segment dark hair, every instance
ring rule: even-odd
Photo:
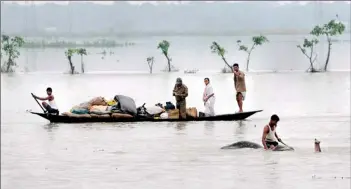
[[[49,87],[45,90],[51,92],[52,92],[52,88],[50,87]]]
[[[235,66],[239,67],[238,63],[234,63],[233,66],[234,68]]]
[[[278,116],[275,114],[274,113],[271,117],[271,120],[279,122],[278,121],[280,120]]]
[[[204,77],[204,80],[208,80],[209,83],[210,81],[210,79],[206,77],[205,79]]]

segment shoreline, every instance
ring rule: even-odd
[[[149,32],[133,32],[135,31],[117,33],[119,32],[111,33],[62,33],[46,32],[36,34],[14,33],[9,33],[2,31],[0,33],[12,36],[16,35],[25,37],[42,38],[62,37],[69,38],[80,37],[85,38],[85,37],[89,38],[100,37],[165,37],[188,36],[229,36],[241,36],[260,35],[258,34],[267,35],[308,35],[311,29],[300,30],[288,29],[284,30],[278,29],[274,29],[272,30],[251,30],[247,31],[241,30],[230,31],[216,32],[175,32],[171,31]],[[342,34],[347,35],[351,33],[351,30],[347,30]]]
[[[213,74],[228,75],[233,73],[221,73],[220,71],[208,70],[204,70],[202,73],[200,69],[198,73],[192,74],[187,74],[182,71],[168,73],[170,72],[156,72],[151,74],[147,71],[94,71],[86,72],[83,74],[74,74],[74,76],[87,75],[167,75],[165,74],[172,75],[176,74],[178,75],[195,76],[205,74]],[[325,72],[319,72],[315,73],[307,72],[304,70],[283,70],[279,71],[269,70],[263,70],[259,71],[255,71],[245,72],[247,74],[301,74],[317,74],[338,73],[343,73],[347,72],[351,73],[351,70],[329,70]],[[17,72],[9,73],[5,73],[1,72],[1,75],[6,75],[10,76],[17,75],[71,75],[71,74],[63,72],[56,71],[52,72],[33,72],[15,71]]]

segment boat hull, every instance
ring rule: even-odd
[[[48,120],[53,123],[82,123],[103,122],[178,122],[199,121],[232,121],[243,120],[258,112],[260,112],[263,110],[256,110],[258,111],[253,111],[237,113],[233,114],[226,114],[209,117],[188,118],[183,120],[177,119],[164,119],[142,118],[121,118],[105,117],[107,118],[93,117],[89,118],[83,117],[72,117],[60,115],[55,115],[47,114],[43,113],[31,112],[30,113],[41,116],[42,117]]]

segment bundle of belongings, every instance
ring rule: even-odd
[[[143,118],[166,119],[179,119],[179,110],[170,102],[166,102],[165,107],[160,103],[156,104],[153,106],[145,107],[145,104],[137,108],[134,100],[127,96],[121,95],[117,95],[111,100],[107,100],[103,97],[96,97],[88,101],[75,106],[69,111],[61,114],[70,117],[93,118],[113,118],[117,119],[126,118],[137,118],[135,117]],[[198,116],[197,109],[193,107],[186,109],[187,117],[195,118]]]
[[[89,117],[108,118],[112,117],[115,118],[133,118],[137,113],[136,107],[135,103],[133,99],[129,97],[121,95],[116,95],[113,99],[108,101],[103,97],[96,97],[88,101],[75,106],[68,112],[61,114],[72,117],[78,117],[91,118]]]
[[[163,119],[179,119],[179,109],[171,109],[173,110],[168,110],[168,111],[160,115],[160,118]],[[187,118],[197,118],[198,116],[197,109],[195,107],[191,107],[186,109],[186,114]]]
[[[163,108],[161,109],[165,111],[160,111],[160,109],[158,114],[154,114],[154,118],[157,119],[179,119],[179,109],[176,109],[174,105],[170,102],[166,102],[166,105],[164,106],[160,103],[159,103],[154,106],[158,107]],[[194,118],[196,118],[198,114],[197,111],[198,110],[194,107],[189,107],[191,108],[187,108],[186,113],[187,117]]]
[[[154,105],[156,106],[151,106],[145,107],[145,102],[143,105],[137,108],[137,113],[138,117],[149,118],[159,117],[164,111],[165,113],[165,109],[161,106],[159,106],[159,104]]]

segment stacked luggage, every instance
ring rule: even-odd
[[[156,104],[153,106],[145,107],[145,104],[137,108],[134,100],[130,97],[122,95],[117,95],[111,100],[107,100],[103,97],[96,97],[88,101],[82,103],[73,107],[70,111],[62,114],[63,115],[71,117],[94,118],[112,118],[116,119],[137,118],[142,118],[165,119],[179,119],[179,110],[170,102],[166,102],[165,107],[160,103]],[[195,118],[198,116],[197,110],[195,107],[187,108],[187,117]]]

